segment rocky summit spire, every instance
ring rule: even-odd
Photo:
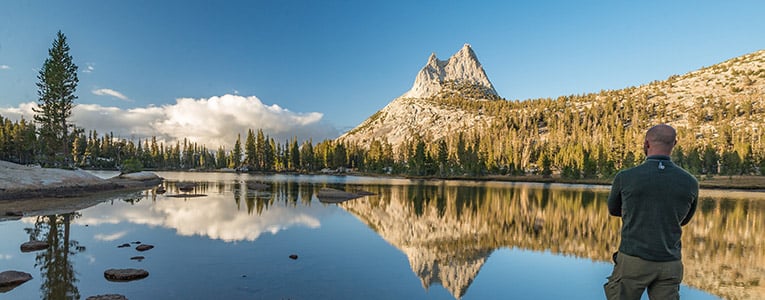
[[[482,87],[491,94],[497,95],[496,91],[484,71],[475,53],[469,44],[465,44],[460,50],[447,60],[443,61],[438,59],[435,53],[431,54],[426,65],[421,69],[416,78],[413,87],[407,92],[402,95],[401,98],[425,98],[437,95],[443,89],[445,82],[454,82],[460,84],[478,85]]]

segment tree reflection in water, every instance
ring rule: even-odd
[[[76,285],[77,281],[71,256],[84,251],[86,247],[80,246],[78,242],[70,239],[70,227],[72,220],[78,217],[78,212],[58,215],[38,216],[33,228],[26,228],[31,240],[45,241],[49,244],[48,248],[37,253],[35,267],[39,267],[42,278],[41,290],[43,299],[80,299],[80,294]]]
[[[423,185],[380,187],[367,187],[380,195],[358,199],[341,204],[343,208],[355,215],[389,242],[407,255],[413,270],[421,279],[424,288],[438,282],[458,298],[463,296],[488,257],[494,250],[505,247],[543,251],[607,262],[612,252],[618,249],[620,220],[609,216],[606,207],[607,190],[539,185],[521,185],[499,188],[445,183],[440,185]],[[765,277],[765,241],[761,238],[765,232],[765,203],[758,200],[702,198],[700,208],[694,219],[686,228],[683,236],[685,273],[684,283],[726,298],[765,298],[765,293],[760,285]]]
[[[414,185],[390,183],[386,185],[374,184],[317,183],[288,180],[266,182],[271,186],[263,193],[249,191],[242,180],[211,184],[199,183],[195,192],[209,194],[231,193],[236,210],[249,215],[268,216],[267,210],[316,205],[315,193],[324,186],[345,190],[365,190],[377,194],[338,204],[357,217],[407,256],[411,267],[426,289],[435,284],[440,284],[456,298],[463,297],[491,253],[500,248],[518,248],[583,258],[606,262],[619,245],[620,219],[609,216],[606,208],[607,188],[532,184],[446,182],[423,182]],[[696,216],[684,230],[683,245],[686,284],[729,299],[765,299],[765,238],[765,199],[733,199],[722,196],[702,197]],[[79,295],[70,256],[85,250],[69,238],[69,224],[78,214],[39,217],[29,233],[30,238],[49,242],[53,246],[37,255],[37,265],[41,269],[43,299],[78,299]],[[194,228],[194,233],[205,232],[205,228]],[[159,206],[174,211],[176,206]],[[167,190],[173,191],[171,181]],[[235,239],[248,239],[241,235]]]

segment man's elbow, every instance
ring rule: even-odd
[[[612,216],[620,217],[622,216],[620,207],[619,209],[615,209],[609,208],[609,214]]]

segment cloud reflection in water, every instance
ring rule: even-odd
[[[145,198],[133,204],[122,202],[104,203],[83,211],[82,217],[78,219],[78,223],[91,225],[114,224],[125,222],[150,226],[157,226],[175,229],[178,235],[187,236],[193,236],[197,235],[228,242],[245,241],[254,241],[262,234],[267,232],[273,234],[294,227],[318,228],[321,224],[320,219],[325,210],[303,205],[287,205],[283,203],[274,203],[261,213],[254,215],[248,214],[246,210],[237,206],[232,193],[224,192],[217,194],[212,194],[206,197],[190,199],[159,197],[155,201]],[[103,234],[97,234],[96,239],[105,240],[114,236]],[[121,206],[117,210],[112,206]]]

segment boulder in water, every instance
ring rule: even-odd
[[[20,247],[21,251],[25,253],[28,252],[32,252],[47,249],[49,246],[47,242],[39,241],[28,241],[30,242],[23,243]]]
[[[149,250],[154,248],[154,246],[152,245],[145,244],[141,244],[136,247],[136,250],[141,251],[141,252]]]
[[[17,271],[5,271],[0,273],[0,292],[5,292],[9,291],[22,284],[32,279],[31,274],[23,272]]]
[[[127,299],[124,295],[116,294],[104,294],[106,295],[101,295],[91,296],[85,299],[88,300],[127,300]]]
[[[112,281],[116,281],[121,282],[137,280],[145,278],[149,276],[148,271],[141,269],[109,269],[104,272],[104,276],[107,280]]]

